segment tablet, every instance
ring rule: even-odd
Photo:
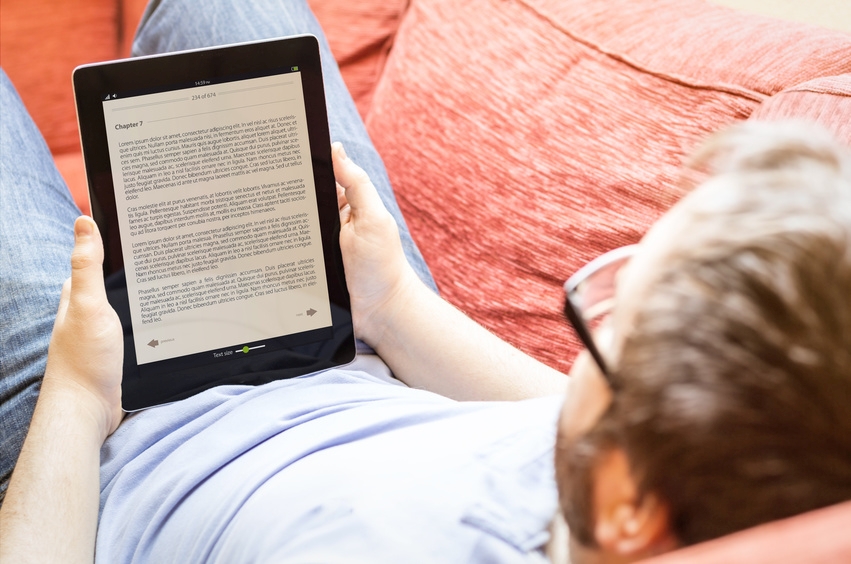
[[[74,70],[73,83],[92,212],[105,241],[104,271],[108,297],[122,321],[125,341],[122,404],[126,411],[172,402],[221,384],[256,384],[298,376],[350,362],[355,354],[350,305],[339,246],[339,218],[318,43],[314,36],[293,37],[82,66]]]

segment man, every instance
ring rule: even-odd
[[[99,235],[88,219],[77,219],[71,283],[63,292],[38,406],[0,520],[0,556],[17,561],[91,561],[96,535],[98,478],[101,482],[97,558],[102,561],[365,561],[369,562],[540,561],[556,506],[552,461],[554,435],[558,427],[557,469],[562,507],[572,530],[575,559],[632,560],[789,514],[848,498],[849,453],[846,413],[837,409],[850,390],[847,292],[825,290],[849,286],[849,158],[822,138],[802,141],[799,131],[770,130],[771,140],[748,152],[749,143],[729,137],[720,153],[729,152],[729,172],[702,186],[653,229],[620,276],[610,341],[591,337],[600,367],[583,354],[570,381],[505,345],[439,299],[418,276],[373,185],[339,145],[332,150],[340,192],[343,249],[358,335],[381,356],[363,355],[354,367],[253,388],[225,387],[122,419],[117,400],[121,344],[116,321],[102,294]],[[153,35],[178,41],[194,36],[192,22],[215,43],[263,36],[228,36],[234,22],[256,20],[236,6],[223,18],[222,5],[205,5],[211,16],[174,17],[178,4],[163,3],[147,14],[136,47]],[[801,295],[778,271],[807,271],[807,261],[786,252],[788,241],[806,241],[810,230],[817,231],[816,248],[835,247],[807,288],[828,300],[828,307],[795,309],[770,296]],[[820,411],[787,450],[776,446],[778,421],[798,420],[810,404]],[[732,508],[757,489],[779,491],[780,504],[766,502],[742,519]],[[797,469],[788,451],[829,442],[812,457],[825,463]],[[731,461],[730,452],[743,456],[729,480],[723,468],[703,473],[705,459]],[[332,136],[362,151],[366,139],[341,128],[332,116]],[[744,443],[714,435],[732,412]],[[834,475],[833,488],[821,498],[808,486]],[[294,25],[303,7],[269,10]],[[791,359],[791,368],[764,346],[776,340]],[[783,495],[783,479],[795,475],[794,496]],[[523,401],[454,402],[415,387],[458,399]],[[750,251],[753,242],[763,242],[774,254]],[[831,375],[825,387],[813,380],[815,373]],[[712,503],[719,492],[729,494],[728,505]],[[807,323],[805,332],[788,314],[794,311]],[[787,202],[763,215],[763,203]],[[796,394],[774,393],[794,381]],[[395,384],[383,363],[410,387]],[[591,283],[600,271],[585,271],[582,280]],[[1,263],[5,291],[10,262]],[[576,299],[580,323],[588,313]],[[774,401],[790,409],[762,409]],[[741,405],[740,394],[757,403]],[[17,213],[33,213],[30,202]],[[328,88],[341,87],[332,76]]]
[[[184,401],[128,416],[122,423],[118,406],[120,339],[112,312],[103,301],[100,237],[89,219],[79,219],[40,137],[6,79],[2,77],[2,220],[0,224],[0,298],[4,321],[0,331],[3,370],[1,382],[5,470],[17,459],[16,436],[24,437],[42,372],[40,397],[0,515],[0,561],[91,561],[96,542],[100,562],[336,560],[403,561],[413,552],[420,560],[440,562],[493,557],[504,561],[538,559],[557,503],[551,459],[558,414],[566,378],[506,345],[439,299],[429,287],[432,282],[404,228],[400,242],[390,209],[398,213],[384,172],[324,41],[321,42],[332,139],[343,142],[349,155],[368,171],[371,183],[338,146],[334,148],[336,175],[345,192],[342,209],[344,250],[357,334],[387,358],[364,354],[352,367],[258,387],[222,387]],[[322,34],[304,2],[164,2],[153,3],[143,18],[134,48],[136,55],[307,32]],[[427,388],[458,399],[506,399],[550,395],[530,402],[458,402],[415,388]],[[71,279],[55,312],[71,256]],[[56,321],[46,368],[45,353],[54,317]],[[409,387],[392,378],[385,361]]]
[[[652,553],[705,540],[851,498],[851,318],[851,158],[826,133],[796,124],[747,124],[716,138],[697,155],[692,166],[712,170],[715,174],[682,200],[651,229],[619,277],[609,340],[597,343],[612,391],[601,387],[591,397],[608,398],[591,405],[569,396],[564,408],[556,459],[561,502],[579,555]],[[575,378],[582,379],[585,358],[574,366]]]

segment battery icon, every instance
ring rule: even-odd
[[[299,69],[299,67],[297,66],[292,66],[291,69],[291,71],[298,71]]]

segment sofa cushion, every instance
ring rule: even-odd
[[[0,5],[0,48],[3,66],[24,101],[26,106],[54,154],[80,150],[71,82],[71,74],[75,66],[94,61],[116,58],[117,52],[117,29],[118,5],[115,0],[89,0],[78,2],[56,2],[52,0],[4,0]]]
[[[556,368],[567,370],[577,345],[561,318],[562,282],[582,264],[607,249],[637,241],[651,223],[683,194],[677,180],[681,158],[711,131],[746,117],[767,98],[797,82],[851,71],[851,35],[747,14],[693,0],[413,0],[403,21],[366,119],[369,131],[386,164],[407,221],[445,297],[506,340]]]
[[[148,4],[148,0],[120,0],[119,41],[119,57],[129,57],[131,52],[133,42],[136,30],[141,20],[141,18]]]
[[[56,163],[78,205],[85,214],[89,212],[85,174],[80,150],[69,75],[76,65],[119,57],[129,56],[132,39],[148,0],[89,0],[73,3],[60,3],[43,0],[4,0],[0,5],[0,50],[3,66],[16,86],[32,116],[40,128],[56,158]],[[407,0],[359,0],[353,3],[336,0],[308,0],[326,30],[333,50],[339,61],[344,78],[362,114],[368,107],[372,92],[381,72],[400,20],[407,6]]]
[[[409,0],[363,0],[351,1],[329,0],[309,0],[309,5],[321,24],[335,58],[340,67],[346,84],[362,116],[366,115],[371,101],[373,91],[382,73],[397,30],[408,5]]]
[[[716,563],[737,564],[832,564],[851,561],[851,537],[848,533],[848,524],[851,520],[851,502],[846,502],[790,518],[766,524],[715,540],[693,546],[642,562],[642,564],[712,564]]]
[[[765,100],[751,115],[749,119],[773,120],[799,119],[821,124],[831,131],[839,140],[851,148],[851,73],[837,76],[829,76],[815,79],[786,89]]]

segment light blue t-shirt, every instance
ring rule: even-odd
[[[554,397],[518,402],[457,402],[397,383],[379,358],[367,354],[348,367],[256,387],[222,386],[177,403],[131,415],[103,447],[101,473],[101,512],[96,551],[97,563],[143,562],[212,562],[363,563],[541,562],[551,520],[558,506],[552,461],[556,426],[562,398]]]

